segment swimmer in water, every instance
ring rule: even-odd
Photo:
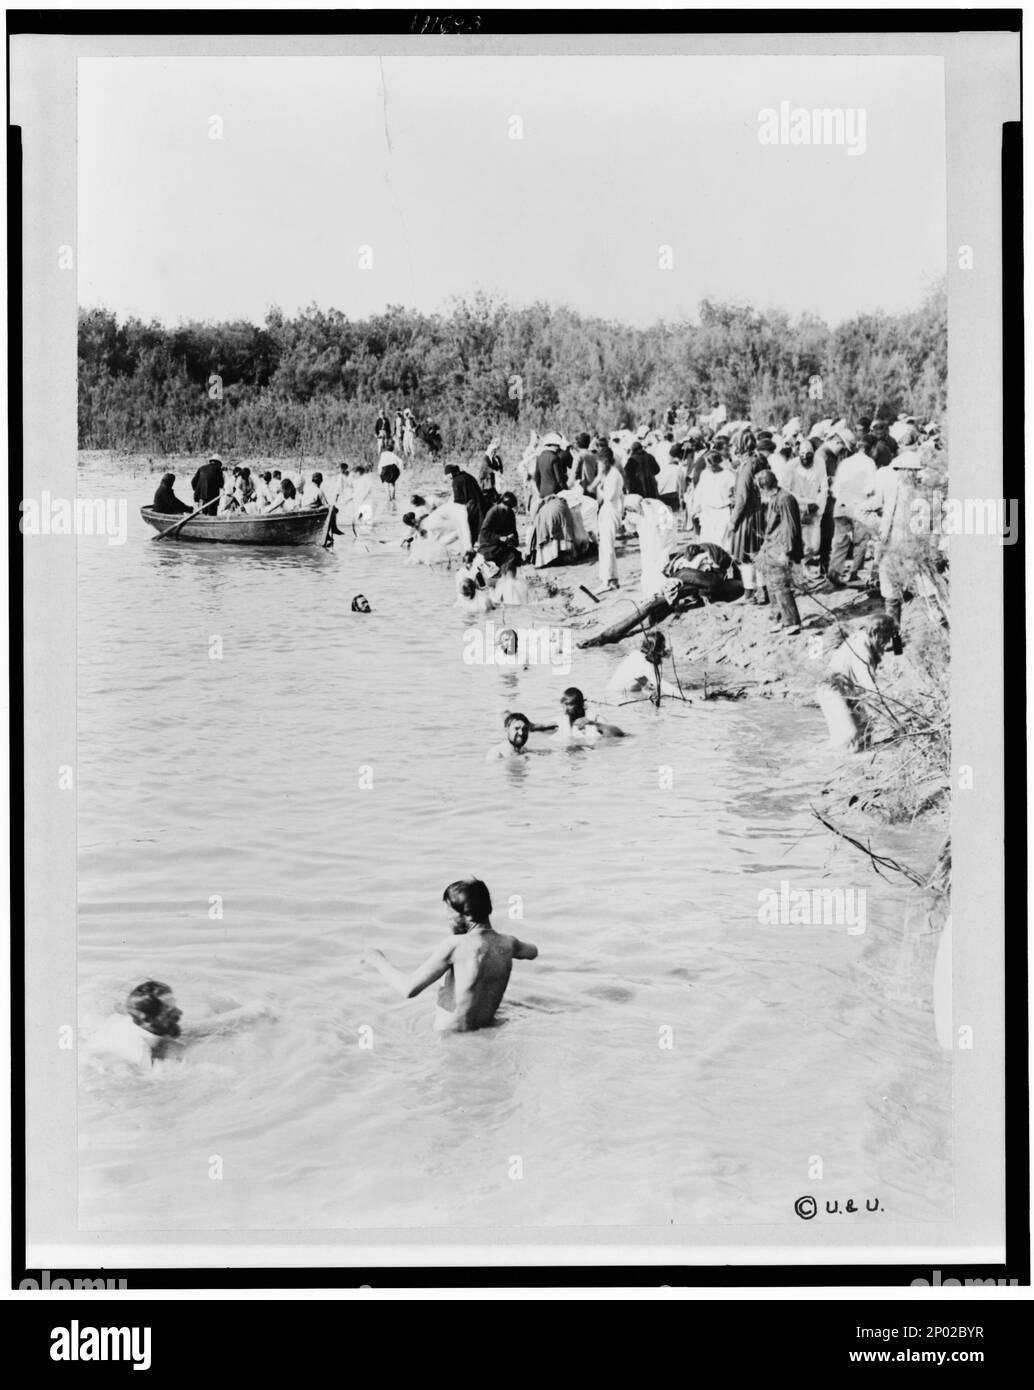
[[[625,733],[618,727],[587,717],[583,693],[579,689],[571,687],[564,691],[561,700],[563,715],[559,727],[553,737],[555,741],[569,743],[594,743],[601,740],[626,737]]]
[[[174,1045],[213,1033],[225,1031],[268,1015],[270,1011],[267,1006],[247,1006],[216,1015],[193,1025],[182,1025],[182,1012],[177,1005],[170,986],[160,981],[149,980],[135,987],[126,1000],[126,1013],[112,1014],[89,1041],[89,1051],[98,1058],[121,1060],[144,1069],[169,1056]]]
[[[522,712],[507,712],[504,721],[505,739],[491,748],[486,755],[486,761],[502,758],[509,759],[524,755],[525,749],[532,727],[527,717]]]
[[[441,978],[434,1022],[435,1030],[453,1032],[472,1031],[492,1024],[508,983],[513,960],[532,960],[538,957],[538,947],[493,930],[490,920],[492,905],[488,887],[476,878],[454,881],[442,896],[452,916],[452,935],[439,944],[420,967],[409,977],[391,965],[379,950],[369,951],[370,961],[386,981],[405,998],[412,998]]]
[[[466,578],[461,581],[455,606],[466,612],[473,614],[486,612],[492,609],[494,605],[487,589],[478,587],[473,579]]]
[[[351,601],[351,612],[368,614],[372,611],[368,599],[362,594],[356,594]]]
[[[677,687],[660,677],[660,665],[668,651],[666,639],[661,631],[645,633],[640,644],[639,650],[628,653],[615,670],[606,688],[607,696],[628,693],[638,693],[648,689],[654,696],[659,685],[660,693],[675,698],[685,698]]]

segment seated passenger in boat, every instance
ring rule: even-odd
[[[271,504],[274,499],[271,491],[272,475],[268,470],[255,478],[255,495],[250,509],[258,513],[265,511]]]
[[[224,470],[224,482],[217,510],[220,515],[238,511],[240,506],[237,496],[237,490],[241,472],[240,467],[235,465],[231,470]]]
[[[242,511],[251,510],[251,505],[254,501],[256,492],[255,484],[249,468],[242,467],[236,480],[234,494],[238,507]]]
[[[281,482],[282,494],[280,498],[276,500],[269,510],[278,514],[284,512],[292,512],[299,509],[300,503],[294,483],[288,478],[283,478]]]
[[[173,485],[175,478],[175,473],[167,472],[162,477],[154,496],[152,508],[155,512],[169,515],[190,513],[193,509],[187,504],[175,496]]]
[[[328,502],[322,488],[323,476],[321,472],[314,472],[309,481],[303,484],[300,504],[302,508],[311,509],[327,507]]]

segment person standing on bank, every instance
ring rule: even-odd
[[[792,591],[792,567],[804,557],[799,506],[792,494],[779,487],[774,474],[765,468],[755,478],[766,508],[764,537],[759,556],[761,572],[772,602],[778,606],[779,614],[774,623],[777,628],[786,628],[789,636],[801,632],[801,619]]]

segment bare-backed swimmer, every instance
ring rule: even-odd
[[[630,652],[625,656],[614,671],[606,688],[607,695],[639,692],[649,688],[655,694],[659,684],[660,693],[676,698],[685,698],[680,690],[660,676],[660,666],[668,650],[664,632],[652,631],[644,634],[638,650]]]
[[[420,967],[408,976],[390,964],[379,949],[368,952],[370,962],[393,988],[405,998],[412,998],[441,978],[434,1024],[436,1031],[472,1031],[491,1024],[508,985],[513,960],[532,960],[538,957],[538,947],[494,930],[490,921],[492,905],[488,887],[476,878],[454,881],[444,890],[443,899],[452,914],[452,935],[437,945]]]
[[[563,713],[559,727],[553,737],[555,741],[567,743],[594,743],[601,740],[626,737],[625,732],[616,726],[600,722],[587,716],[583,694],[578,688],[570,687],[563,692],[561,699]]]

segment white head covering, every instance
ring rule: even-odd
[[[565,449],[568,447],[565,439],[558,433],[554,431],[549,431],[538,441],[538,447],[541,449],[548,447],[554,447],[560,449]]]

